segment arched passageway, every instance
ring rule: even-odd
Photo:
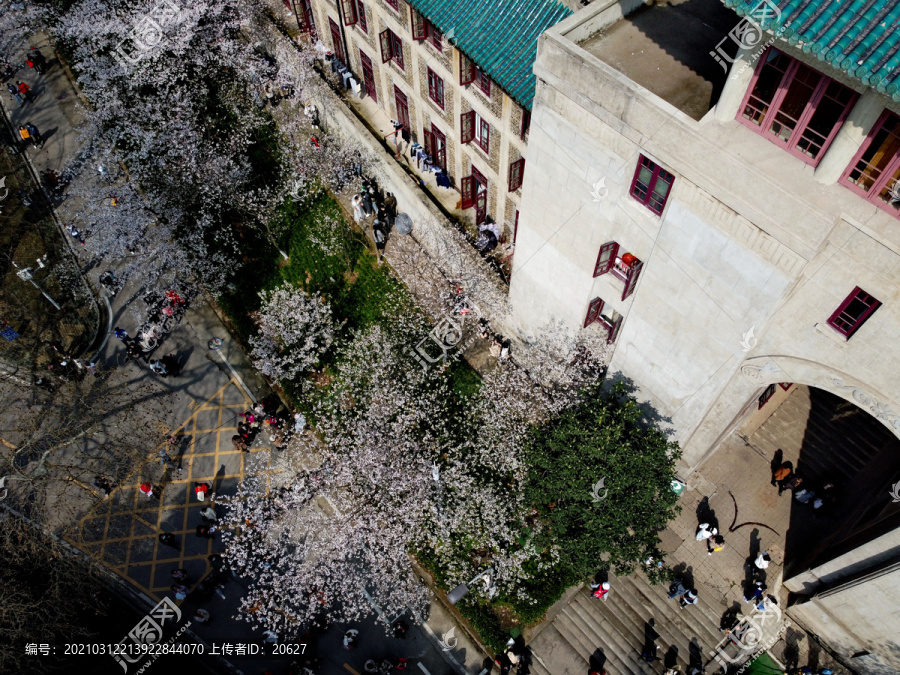
[[[775,383],[768,386],[736,432],[753,449],[769,460],[772,468],[787,461],[803,482],[791,490],[785,490],[779,500],[791,500],[788,526],[784,536],[784,577],[788,578],[822,564],[887,532],[900,526],[900,503],[894,502],[891,493],[892,485],[900,480],[900,439],[868,412],[852,402],[816,387]],[[819,509],[815,508],[818,498],[824,500]]]

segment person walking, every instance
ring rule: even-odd
[[[154,495],[154,488],[151,482],[145,482],[141,483],[139,488],[141,493],[145,495],[148,499]]]
[[[698,594],[696,590],[692,588],[687,590],[681,597],[679,601],[680,609],[684,609],[686,607],[690,605],[696,605],[698,602]]]
[[[602,582],[602,583],[591,584],[592,596],[605,601],[608,599],[608,595],[610,591],[610,582]]]
[[[714,553],[722,551],[725,546],[724,536],[717,534],[706,540],[707,541],[708,555],[712,555]]]
[[[12,97],[16,100],[21,108],[24,104],[23,99],[16,86],[11,83],[7,83],[7,87],[8,91]]]
[[[765,570],[770,565],[771,559],[770,555],[766,552],[761,552],[755,560],[754,563],[755,567],[761,570]]]
[[[26,102],[31,102],[33,99],[33,95],[31,92],[31,87],[25,83],[20,81],[16,81],[16,86],[20,94],[25,101]]]
[[[65,226],[66,231],[76,240],[82,245],[85,245],[85,241],[80,232],[75,228],[73,224],[70,223]]]
[[[26,123],[24,126],[30,135],[31,141],[35,147],[39,148],[39,149],[43,148],[44,140],[42,136],[36,126],[31,123]]]
[[[174,580],[179,583],[186,583],[189,577],[188,573],[184,568],[179,568],[171,571],[171,573]]]
[[[701,523],[699,527],[695,537],[697,541],[704,541],[718,534],[718,530],[714,527],[710,528],[710,523]]]
[[[217,516],[215,511],[212,507],[208,506],[200,512],[201,517],[204,522],[209,522],[215,524],[217,521]]]
[[[172,584],[171,589],[175,595],[176,600],[180,601],[186,599],[189,592],[189,590],[187,586],[183,584]]]
[[[161,544],[168,546],[177,550],[180,550],[180,547],[174,534],[169,532],[164,532],[159,534],[159,540]]]
[[[32,69],[39,74],[43,74],[43,67],[38,59],[34,58],[32,54],[27,54],[25,62],[28,67]]]
[[[273,630],[267,630],[262,633],[261,637],[263,644],[277,644],[278,640],[278,636]]]
[[[171,468],[176,469],[179,473],[183,470],[181,468],[168,454],[167,448],[163,447],[158,451],[158,455],[160,459],[162,468],[164,468],[167,466]]]
[[[232,436],[232,442],[235,450],[242,452],[250,452],[246,442],[242,436],[238,434]]]
[[[104,499],[108,498],[113,488],[113,485],[110,479],[104,475],[98,475],[95,479],[94,486],[103,491],[105,495]]]
[[[204,523],[197,525],[196,530],[196,536],[202,538],[212,539],[215,531],[215,525],[211,526]]]
[[[210,614],[206,609],[198,608],[193,616],[193,620],[198,623],[209,623],[211,618]]]
[[[205,501],[211,487],[208,483],[194,482],[194,491],[197,498],[201,502]]]
[[[33,144],[33,141],[29,132],[24,125],[20,125],[17,130],[19,136],[23,143],[28,144]]]
[[[779,487],[779,496],[784,492],[784,483],[792,478],[793,472],[793,464],[789,461],[785,461],[775,468],[772,474],[772,485]]]

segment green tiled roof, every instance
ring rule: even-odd
[[[758,22],[765,29],[777,34],[789,43],[845,72],[874,89],[900,102],[900,0],[765,0],[723,0],[726,6],[733,8],[739,15],[757,17],[759,12],[753,13],[754,8],[766,4],[778,6],[780,17],[772,10],[770,18]]]
[[[537,39],[542,32],[570,15],[571,11],[554,0],[411,0],[411,4],[445,35],[452,33],[447,37],[486,73],[508,94],[520,104],[530,109],[534,96],[536,80],[532,70],[537,54]]]

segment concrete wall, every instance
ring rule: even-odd
[[[884,365],[900,356],[894,336],[900,328],[900,228],[896,219],[835,182],[835,166],[845,168],[887,100],[864,93],[835,142],[816,170],[734,120],[753,67],[745,53],[734,66],[717,110],[696,122],[567,39],[572,35],[584,37],[616,6],[595,3],[542,35],[535,71],[539,77],[510,295],[514,325],[528,332],[554,315],[578,331],[593,297],[602,297],[610,309],[625,317],[610,366],[637,383],[643,396],[671,421],[673,438],[683,444],[687,465],[695,467],[738,422],[748,403],[771,381],[793,381],[826,388],[850,399],[852,390],[888,410],[880,419],[900,435],[894,411],[900,411],[900,370]],[[676,175],[672,192],[661,218],[627,194],[641,154]],[[635,295],[622,302],[623,283],[609,275],[591,277],[599,246],[614,240],[645,263]],[[883,302],[882,308],[848,341],[825,324],[829,316],[857,284]],[[766,359],[765,355],[781,355],[812,366],[792,375],[740,369],[748,358]],[[860,86],[829,70],[827,74],[861,91]],[[752,329],[751,349],[745,349],[744,337]]]

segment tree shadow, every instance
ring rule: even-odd
[[[602,390],[607,391],[620,382],[625,388],[625,394],[635,398],[637,409],[641,411],[641,424],[647,428],[657,426],[665,433],[674,430],[671,417],[662,415],[649,401],[643,400],[641,392],[632,379],[619,372],[607,373]]]

